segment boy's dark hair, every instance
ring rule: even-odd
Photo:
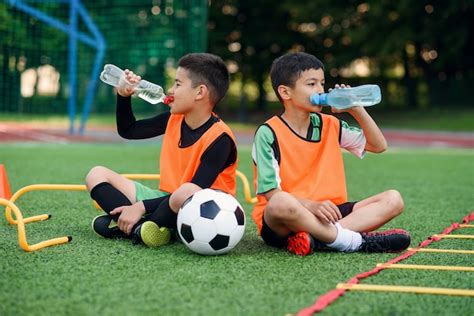
[[[225,64],[221,58],[215,55],[207,53],[191,53],[182,57],[179,61],[178,66],[188,70],[193,87],[203,84],[207,86],[209,90],[211,102],[215,105],[224,97],[229,87],[229,73]]]
[[[311,69],[322,69],[324,72],[324,66],[322,62],[314,56],[303,52],[298,52],[296,53],[289,53],[279,57],[273,61],[273,62],[270,74],[271,78],[272,86],[279,100],[282,101],[282,99],[278,92],[278,86],[283,85],[288,86],[293,88],[297,80],[304,71]]]

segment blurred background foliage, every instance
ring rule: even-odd
[[[447,105],[472,106],[470,94],[473,88],[474,62],[472,55],[474,51],[474,1],[408,1],[358,1],[354,0],[340,1],[321,0],[315,1],[271,1],[223,1],[212,1],[209,17],[209,49],[232,61],[236,70],[235,75],[243,86],[256,83],[258,90],[256,101],[257,109],[265,110],[269,85],[265,85],[273,59],[289,51],[304,51],[315,55],[325,63],[328,87],[342,81],[355,85],[371,82],[379,84],[383,89],[385,98],[384,105],[388,107],[400,107],[421,108]]]
[[[471,110],[474,87],[474,2],[459,0],[447,1],[409,0],[391,1],[323,0],[313,1],[267,0],[254,1],[246,0],[138,0],[133,2],[122,0],[82,1],[107,41],[107,50],[104,62],[132,69],[151,81],[169,88],[178,58],[189,52],[206,51],[220,55],[225,60],[232,75],[231,88],[219,111],[233,113],[232,118],[242,121],[251,120],[253,115],[277,111],[279,107],[271,87],[268,75],[273,59],[289,51],[304,51],[315,55],[325,63],[327,88],[337,83],[347,83],[354,86],[366,83],[375,83],[381,86],[384,98],[378,109],[395,110],[421,110],[453,107]],[[67,61],[68,41],[66,35],[14,8],[5,1],[0,4],[0,64],[2,71],[0,86],[0,113],[67,113],[68,84]],[[80,43],[78,55],[79,105],[84,95],[96,51]],[[24,1],[68,24],[68,3],[52,1]],[[114,111],[113,90],[100,83],[92,110],[96,113],[109,113]],[[136,111],[149,112],[161,110],[137,100]],[[30,79],[31,92],[23,91],[28,82],[24,74],[30,70],[36,75],[35,80]],[[55,88],[41,88],[41,77],[56,83]],[[82,24],[79,30],[87,32]]]

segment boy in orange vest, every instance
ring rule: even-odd
[[[136,243],[143,243],[148,246],[155,247],[168,243],[170,239],[170,229],[176,228],[176,220],[179,209],[185,200],[202,188],[220,189],[235,196],[236,189],[235,174],[237,166],[237,153],[234,135],[229,128],[213,111],[216,104],[223,98],[229,87],[229,73],[221,58],[208,53],[194,53],[183,56],[179,61],[174,84],[167,92],[174,99],[170,105],[170,111],[162,113],[148,119],[136,120],[131,107],[131,96],[134,92],[133,86],[142,79],[129,70],[125,70],[126,79],[130,84],[127,88],[118,88],[116,115],[118,132],[125,139],[144,139],[163,135],[163,141],[160,160],[160,190],[154,190],[134,181],[125,178],[112,170],[99,166],[92,168],[86,177],[86,183],[91,196],[107,214],[96,217],[92,225],[96,233],[107,238],[131,238]]]
[[[304,256],[316,250],[326,248],[347,252],[361,251],[368,252],[397,252],[406,249],[410,243],[410,236],[406,231],[399,229],[382,232],[371,232],[401,214],[404,206],[402,198],[398,191],[392,190],[386,191],[357,202],[348,202],[341,148],[345,149],[362,159],[366,151],[377,153],[383,152],[387,146],[385,138],[376,124],[363,107],[353,107],[347,110],[357,121],[362,129],[351,127],[333,116],[320,113],[322,107],[311,104],[310,94],[324,92],[324,65],[315,57],[305,53],[290,53],[276,59],[273,63],[271,71],[271,78],[273,89],[285,108],[283,114],[273,117],[260,126],[256,132],[252,152],[255,174],[254,182],[258,196],[258,201],[252,213],[252,218],[256,222],[260,236],[268,245],[281,248],[287,247],[290,252]],[[345,88],[343,84],[335,88]]]

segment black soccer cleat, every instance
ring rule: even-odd
[[[149,247],[157,247],[166,244],[170,243],[171,238],[171,234],[170,229],[164,227],[160,227],[155,223],[151,221],[146,221],[139,225],[133,230],[132,235],[132,243],[137,244],[142,243]]]
[[[128,238],[130,237],[120,230],[116,223],[110,215],[106,214],[95,217],[92,222],[92,230],[100,236],[106,238]]]
[[[400,252],[408,248],[411,241],[410,234],[406,231],[402,229],[394,229],[380,232],[375,232],[361,233],[362,239],[362,243],[357,251],[362,252],[376,253],[391,252]]]

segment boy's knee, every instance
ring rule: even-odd
[[[192,183],[183,183],[177,190],[171,194],[169,201],[169,204],[171,208],[174,212],[178,212],[178,211],[184,202],[191,196],[198,191],[203,190],[200,187]]]
[[[393,216],[397,216],[401,214],[403,212],[404,206],[404,202],[402,197],[399,191],[395,190],[389,190],[387,191],[386,192],[386,197],[388,204],[389,202],[391,212]]]
[[[105,181],[106,177],[106,174],[109,169],[105,167],[101,166],[94,166],[88,173],[85,178],[85,181],[88,188],[90,190],[96,185],[101,182]]]
[[[273,218],[279,221],[284,221],[292,219],[296,214],[296,208],[292,207],[290,201],[284,192],[279,192],[271,197],[266,206],[265,211],[269,215]]]

